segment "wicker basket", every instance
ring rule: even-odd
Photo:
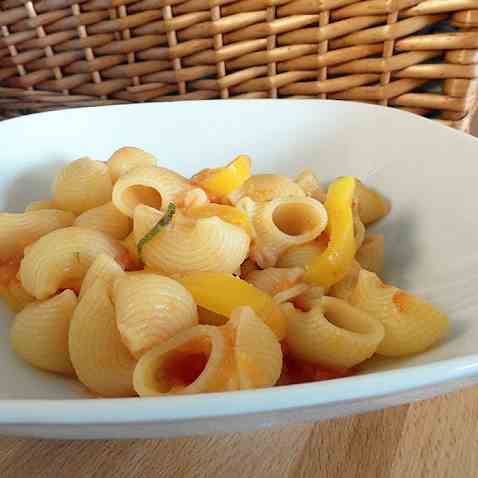
[[[445,122],[457,128],[467,130],[476,104],[478,85],[478,0],[37,0],[0,0],[0,116],[7,117],[26,112],[72,107],[150,101],[221,98],[326,98],[363,101],[401,108]]]

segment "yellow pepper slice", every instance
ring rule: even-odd
[[[197,174],[192,177],[192,181],[204,189],[210,194],[218,198],[224,197],[242,185],[251,175],[251,159],[246,155],[240,155],[226,166],[219,168],[202,170]]]
[[[234,309],[241,306],[250,306],[255,312],[272,330],[280,341],[286,335],[286,320],[278,306],[269,295],[243,280],[230,274],[211,272],[194,272],[176,278],[192,295],[197,304],[203,308],[224,316],[229,317]]]
[[[315,257],[306,268],[304,279],[309,282],[325,287],[329,287],[340,281],[348,272],[352,264],[356,250],[354,235],[354,228],[352,212],[352,203],[355,187],[355,179],[350,176],[339,178],[332,183],[329,188],[325,205],[328,215],[328,227],[327,232],[330,238],[326,249],[323,253]]]
[[[216,216],[224,221],[242,227],[251,237],[253,234],[253,230],[247,216],[244,212],[233,206],[212,203],[207,205],[190,208],[185,211],[186,215],[195,219],[206,218]]]

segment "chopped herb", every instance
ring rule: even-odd
[[[171,202],[168,205],[167,210],[165,214],[158,222],[138,243],[137,248],[138,252],[138,256],[142,259],[142,251],[146,243],[153,239],[162,229],[164,227],[170,223],[176,211],[176,207],[175,203]]]

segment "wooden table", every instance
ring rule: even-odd
[[[189,478],[216,477],[233,478],[304,477],[339,478],[470,478],[478,476],[478,386],[458,392],[426,401],[371,413],[319,423],[266,430],[250,433],[167,440],[107,441],[92,442],[80,441],[58,441],[0,438],[0,478],[7,478]],[[478,137],[478,117],[473,128]]]

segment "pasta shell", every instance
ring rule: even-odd
[[[0,261],[4,262],[13,257],[21,257],[24,252],[24,248],[50,232],[73,224],[75,217],[72,213],[64,211],[50,209],[48,210],[40,210],[21,213],[0,213]]]
[[[51,232],[34,243],[26,253],[20,265],[19,277],[26,291],[41,301],[56,293],[61,287],[62,283],[68,280],[81,280],[96,257],[100,254],[104,253],[113,257],[120,256],[124,250],[118,242],[98,231],[76,227],[70,227]]]
[[[115,310],[109,295],[107,283],[101,279],[96,279],[81,299],[73,315],[69,331],[69,352],[73,366],[80,381],[93,392],[105,397],[118,397],[135,395],[133,384],[133,373],[136,362],[122,342],[116,323]]]
[[[86,211],[76,218],[74,225],[80,227],[96,230],[104,233],[116,239],[121,240],[125,238],[130,233],[132,224],[131,219],[123,214],[114,206],[112,202],[103,205]]]
[[[146,244],[143,249],[143,260],[146,265],[155,270],[168,274],[204,271],[212,271],[232,273],[237,271],[249,252],[250,237],[241,227],[228,223],[216,217],[187,221],[185,222],[175,221],[173,225],[166,228]],[[160,212],[146,206],[138,206],[135,211],[134,224],[134,233],[137,244],[146,235],[162,216]]]
[[[236,204],[242,197],[248,197],[257,202],[265,202],[276,198],[295,197],[305,196],[303,189],[296,183],[286,176],[270,174],[260,174],[251,176],[240,188],[232,192],[228,197],[232,204]]]
[[[192,185],[182,176],[166,168],[154,167],[140,167],[132,170],[118,179],[113,190],[112,200],[117,209],[127,216],[133,217],[135,208],[139,205],[144,205],[152,207],[156,209],[166,209],[170,202],[178,202],[179,198],[183,199],[185,193],[192,189]]]
[[[196,305],[190,293],[180,284],[174,280],[167,277],[154,274],[143,273],[143,274],[128,275],[116,280],[114,286],[114,301],[116,309],[118,329],[126,346],[134,356],[138,357],[153,346],[162,343],[182,331],[197,325],[198,319]]]
[[[107,286],[110,293],[114,280],[124,275],[124,272],[120,265],[110,256],[106,254],[101,254],[97,256],[84,277],[79,295],[79,299],[81,300],[89,288],[96,282],[99,277]]]
[[[306,195],[318,200],[324,203],[326,198],[326,192],[321,186],[319,181],[312,171],[308,170],[304,170],[295,178],[294,182],[301,187]]]
[[[327,212],[321,203],[311,198],[303,197],[277,198],[267,203],[254,203],[246,197],[236,205],[247,213],[255,230],[255,239],[249,256],[258,263],[262,268],[273,267],[276,263],[280,255],[284,253],[290,247],[310,242],[319,236],[327,225]]]
[[[227,333],[232,330],[234,346],[234,355],[239,381],[239,389],[245,389],[271,387],[276,383],[280,376],[282,368],[282,349],[274,333],[263,321],[258,318],[250,307],[245,306],[234,310],[228,323],[224,328]]]
[[[320,303],[308,312],[303,312],[297,309],[291,304],[284,304],[281,309],[288,319],[287,347],[292,357],[312,363],[317,363],[334,368],[350,368],[371,357],[384,337],[384,329],[380,322],[374,319],[367,314],[341,300],[330,297],[323,297]]]
[[[322,286],[311,286],[306,290],[300,294],[294,297],[291,301],[296,307],[307,312],[313,308],[318,304],[320,305],[322,299],[326,291]]]
[[[77,303],[77,299],[73,291],[67,290],[61,294],[43,302],[37,302],[27,305],[15,318],[11,330],[10,338],[13,349],[18,355],[33,366],[48,371],[68,375],[74,375],[74,370],[70,360],[68,348],[68,334],[71,318]]]
[[[360,181],[356,179],[356,187],[355,196],[358,202],[358,210],[361,221],[366,225],[373,223],[384,217],[391,211],[391,203],[379,193],[368,188]]]
[[[351,296],[350,303],[383,324],[385,331],[385,338],[378,348],[377,353],[387,356],[403,356],[424,351],[446,335],[448,331],[449,325],[447,316],[436,309],[431,305],[406,292],[395,287],[383,284],[374,273],[361,269],[357,285]]]
[[[107,163],[113,184],[121,177],[133,169],[140,167],[144,167],[155,166],[156,162],[156,158],[151,154],[139,148],[133,147],[122,147],[113,153]]]
[[[353,260],[352,264],[348,272],[345,277],[335,284],[331,286],[328,292],[328,295],[347,301],[348,301],[351,295],[357,284],[358,278],[360,271],[360,266],[356,260]]]
[[[245,279],[250,283],[272,296],[277,303],[285,302],[302,293],[310,287],[306,284],[300,282],[304,272],[302,268],[266,268],[268,269],[253,271]]]
[[[277,267],[284,268],[292,268],[299,267],[304,269],[315,257],[323,253],[326,249],[327,243],[323,241],[314,241],[290,247],[280,256],[277,262]]]
[[[199,325],[185,331],[154,347],[144,354],[139,360],[134,372],[134,386],[137,393],[141,396],[152,396],[203,393],[235,389],[239,385],[230,378],[235,375],[232,346],[218,327],[204,325]]]
[[[76,214],[80,214],[85,211],[99,206],[111,201],[112,189],[112,183],[108,167],[105,163],[84,157],[72,162],[63,168],[56,177],[53,186],[53,199],[55,204],[61,209],[74,212]]]
[[[362,245],[356,254],[355,258],[362,268],[380,275],[382,274],[384,265],[384,236],[379,234],[371,234],[366,236]]]

